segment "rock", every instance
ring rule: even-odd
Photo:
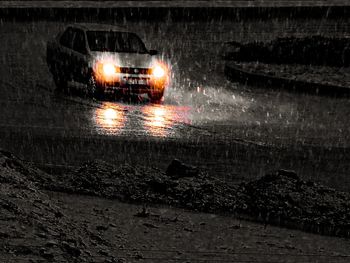
[[[149,223],[143,223],[143,225],[149,228],[159,228],[159,227],[153,224]]]
[[[33,254],[34,252],[29,246],[23,245],[18,245],[20,246],[16,246],[14,249],[15,254],[20,255],[26,255]]]
[[[109,253],[107,251],[103,250],[99,250],[98,253],[101,255],[105,256],[109,256]]]
[[[108,226],[98,225],[97,227],[96,225],[96,230],[99,231],[104,231],[108,230]]]
[[[300,179],[295,171],[291,170],[285,170],[281,169],[277,171],[277,175],[280,176],[284,176],[292,179],[299,180],[300,180]]]
[[[56,211],[55,212],[55,217],[57,218],[61,218],[65,215],[63,213],[58,210]]]
[[[81,254],[81,250],[77,247],[71,245],[67,242],[62,242],[63,247],[67,253],[68,253],[72,256],[75,257],[79,257]]]
[[[58,245],[58,243],[57,242],[53,240],[50,240],[46,243],[46,247],[53,247]]]
[[[134,215],[136,217],[146,218],[149,217],[150,214],[149,211],[148,212],[145,206],[144,208],[143,206],[142,211],[139,212]]]
[[[0,234],[0,239],[5,239],[10,237],[10,235],[8,233],[4,232],[1,231]]]
[[[201,174],[200,173],[199,169],[193,166],[189,165],[183,163],[177,159],[174,159],[168,167],[165,174],[175,179],[181,178],[184,177],[197,177]]]
[[[54,254],[51,252],[44,250],[46,249],[41,249],[40,251],[40,255],[44,258],[48,260],[53,260],[54,258]]]
[[[153,178],[148,183],[148,185],[156,192],[166,194],[168,186],[167,185],[166,181],[164,180]]]
[[[299,194],[295,192],[291,192],[293,193],[289,193],[287,196],[288,200],[289,199],[288,201],[292,204],[296,205],[300,204],[301,200],[301,198],[300,194]]]
[[[42,232],[40,232],[36,234],[38,237],[43,238],[47,238],[47,234]]]

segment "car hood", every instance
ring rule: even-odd
[[[93,60],[96,61],[113,61],[117,66],[122,67],[127,67],[146,68],[150,68],[155,61],[155,58],[149,54],[131,53],[127,53],[107,52],[92,52]]]

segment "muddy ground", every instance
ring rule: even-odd
[[[58,178],[27,164],[8,152],[2,150],[0,155],[1,207],[1,246],[0,253],[5,262],[169,262],[348,262],[349,239],[339,236],[349,236],[349,194],[336,191],[313,183],[300,180],[296,174],[290,171],[280,171],[254,181],[233,185],[211,178],[204,172],[176,160],[171,163],[165,172],[155,168],[130,165],[115,166],[99,161],[83,164],[79,169]],[[271,226],[287,224],[289,228],[302,228],[306,231],[318,232],[324,236]]]

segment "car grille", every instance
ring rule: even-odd
[[[130,74],[150,74],[150,69],[148,68],[135,68],[125,67],[121,67],[120,70],[121,73]]]

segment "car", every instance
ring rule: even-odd
[[[139,36],[135,33],[113,25],[91,24],[74,24],[69,25],[52,40],[47,43],[46,55],[48,68],[52,75],[56,86],[58,90],[67,90],[70,84],[75,83],[79,83],[87,93],[94,97],[99,97],[108,92],[115,92],[123,95],[132,93],[139,94],[147,94],[151,101],[159,101],[163,98],[164,92],[170,81],[170,65],[165,61],[160,59],[156,50],[148,50]]]

